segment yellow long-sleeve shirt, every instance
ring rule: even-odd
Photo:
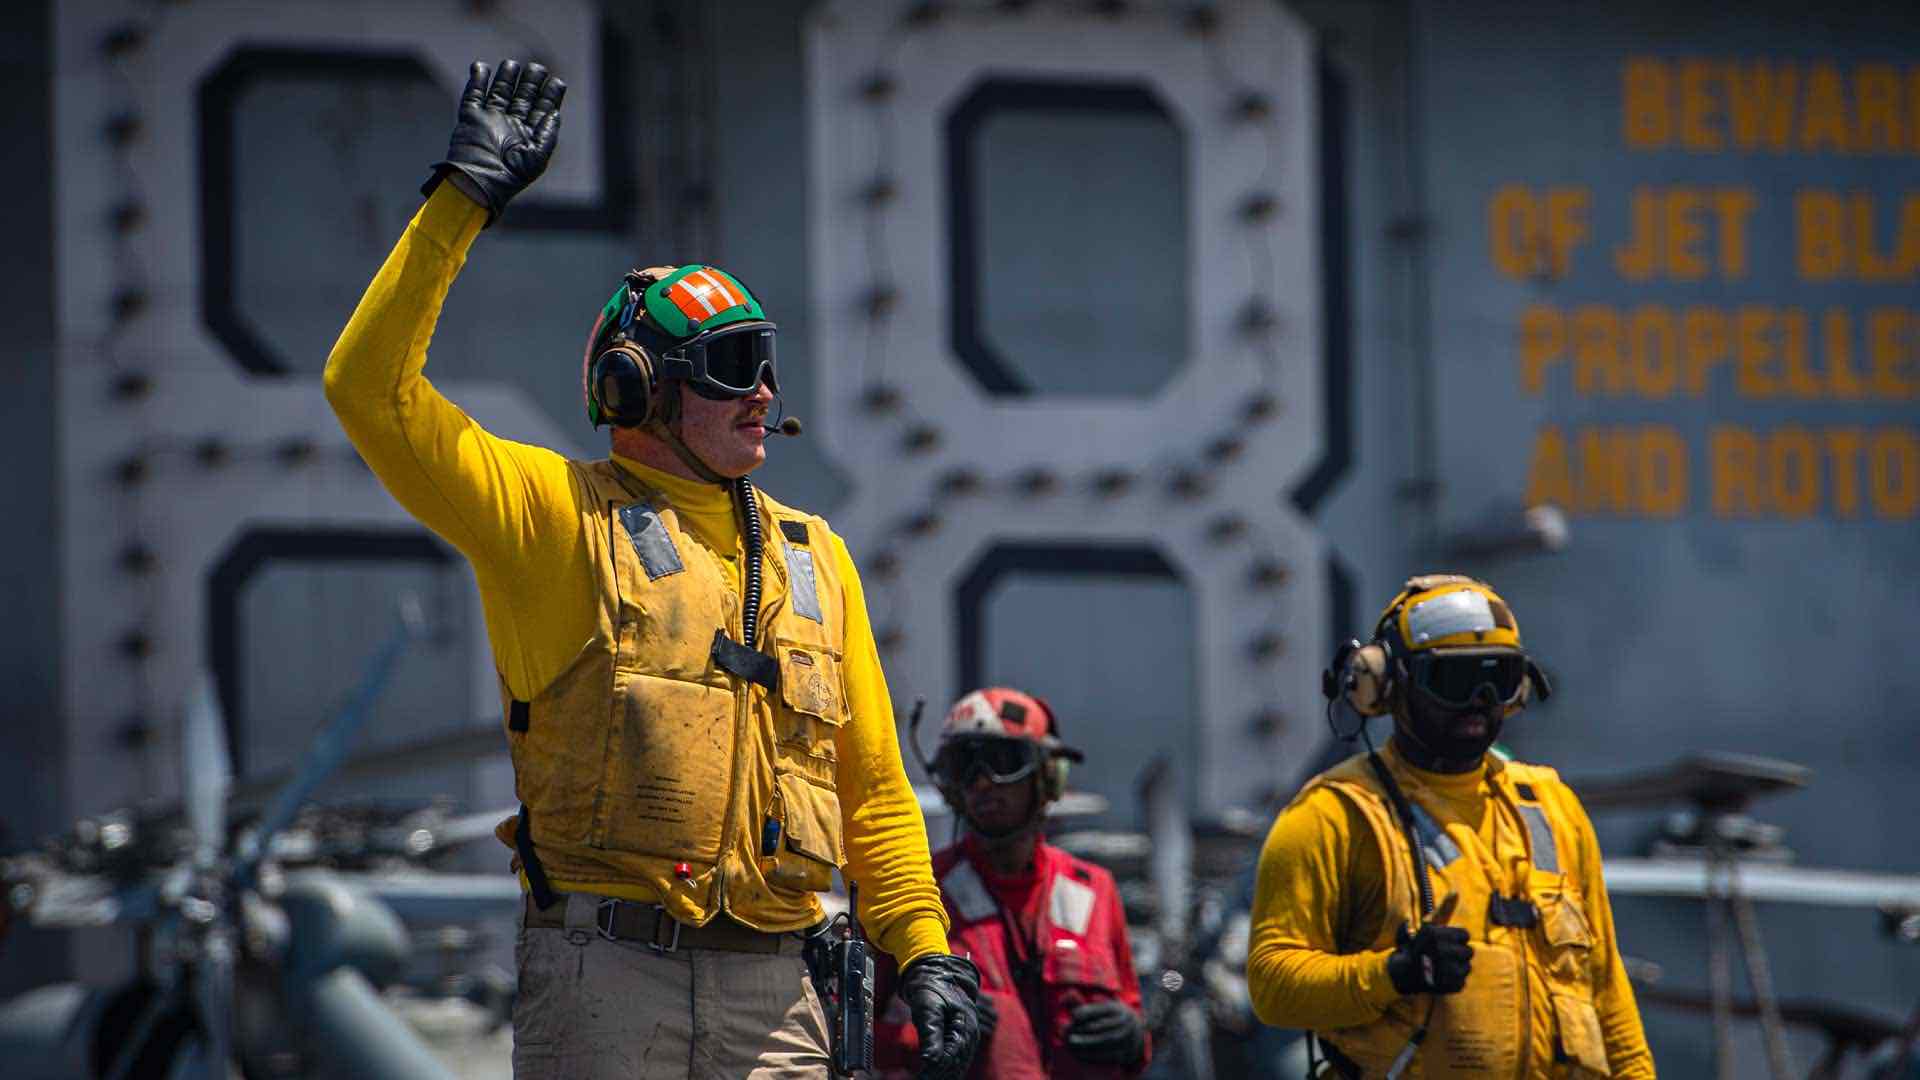
[[[529,701],[564,671],[595,633],[598,587],[564,457],[551,450],[494,437],[438,392],[424,375],[427,350],[442,304],[485,220],[485,211],[450,185],[441,185],[417,214],[365,293],[329,358],[325,373],[326,395],[354,446],[400,505],[470,559],[478,582],[495,663],[511,695]],[[847,590],[844,673],[851,720],[838,732],[838,788],[843,814],[848,875],[861,883],[862,918],[879,946],[906,965],[924,954],[946,952],[946,915],[931,871],[924,822],[902,765],[892,708],[858,576],[842,540],[835,534],[831,550]],[[745,550],[726,488],[683,479],[617,456],[613,460],[668,498],[694,536],[715,552],[738,582]]]
[[[1279,815],[1261,851],[1251,915],[1248,980],[1256,1015],[1267,1024],[1325,1031],[1376,1021],[1399,995],[1387,973],[1388,950],[1370,950],[1387,916],[1385,866],[1377,840],[1361,813],[1335,790],[1321,786]],[[1577,842],[1561,856],[1595,887],[1586,898],[1592,936],[1595,1001],[1614,1078],[1652,1078],[1656,1073],[1620,955],[1610,903],[1602,883],[1600,850],[1590,822],[1581,813],[1574,822]],[[1436,818],[1469,825],[1509,875],[1527,860],[1522,823],[1510,820],[1492,796],[1484,771],[1453,775],[1414,770],[1422,785],[1421,798]],[[1406,765],[1391,741],[1383,753]]]

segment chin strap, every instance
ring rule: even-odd
[[[702,480],[724,486],[731,484],[731,480],[716,472],[700,459],[666,423],[654,419],[644,425],[642,429],[664,441],[680,460]]]

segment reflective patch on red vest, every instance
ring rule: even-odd
[[[962,858],[939,883],[963,921],[972,922],[993,917],[998,911],[997,904],[970,863]]]
[[[1076,935],[1085,935],[1090,922],[1095,900],[1095,893],[1090,887],[1065,876],[1056,876],[1049,897],[1049,920],[1055,927],[1066,930]]]

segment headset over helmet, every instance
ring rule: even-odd
[[[663,384],[681,380],[695,393],[717,401],[752,394],[762,381],[778,393],[775,357],[776,324],[767,320],[757,299],[736,277],[716,267],[693,264],[630,271],[597,316],[582,361],[582,386],[589,419],[593,425],[638,426],[653,421],[671,423],[678,396],[657,394]]]
[[[1037,821],[1047,803],[1059,798],[1065,789],[1070,762],[1085,760],[1082,752],[1061,740],[1057,715],[1043,699],[1010,688],[989,687],[965,695],[948,711],[929,770],[947,801],[963,814],[965,788],[983,775],[993,783],[1014,783],[1037,777],[1039,798],[1034,801],[1033,820]]]
[[[1506,602],[1486,583],[1462,575],[1436,574],[1411,578],[1380,614],[1371,643],[1347,642],[1323,677],[1323,690],[1330,699],[1342,695],[1360,716],[1377,716],[1392,710],[1395,702],[1416,697],[1426,706],[1455,710],[1495,706],[1506,716],[1523,708],[1530,698],[1547,699],[1552,689],[1544,673],[1524,649],[1516,619]]]

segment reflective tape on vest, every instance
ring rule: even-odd
[[[977,921],[991,917],[999,910],[997,904],[972,866],[962,858],[939,883],[963,921]]]
[[[657,510],[647,503],[634,503],[619,510],[618,515],[650,580],[655,580],[684,570],[684,565],[672,540],[660,519]]]
[[[1089,925],[1096,896],[1091,888],[1064,875],[1055,877],[1049,896],[1049,919],[1054,926],[1084,937]]]
[[[1420,838],[1423,854],[1430,865],[1437,869],[1444,869],[1459,858],[1462,853],[1457,845],[1420,804],[1409,801],[1409,805],[1414,815],[1416,830]]]
[[[1518,808],[1530,834],[1532,849],[1532,861],[1535,869],[1551,873],[1559,873],[1556,847],[1551,827],[1542,808],[1534,805],[1520,804]]]
[[[786,542],[784,547],[790,572],[790,596],[794,611],[798,614],[819,623],[824,622],[819,600],[815,568],[811,551]]]

